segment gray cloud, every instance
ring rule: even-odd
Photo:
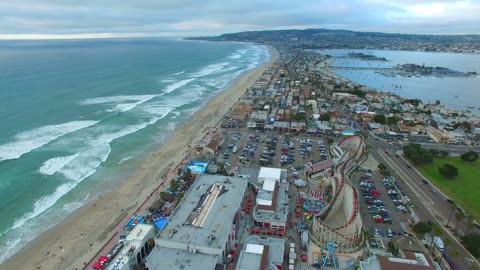
[[[289,0],[263,1],[246,0],[240,1],[208,0],[204,1],[190,0],[176,1],[148,0],[22,0],[20,1],[0,1],[0,35],[71,35],[80,34],[141,35],[149,36],[164,35],[220,34],[226,32],[250,30],[315,27],[322,28],[339,28],[368,31],[404,32],[415,33],[480,33],[480,1],[424,0],[359,0],[341,1],[315,0],[293,1]]]

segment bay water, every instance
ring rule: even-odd
[[[362,84],[377,90],[391,92],[407,98],[415,98],[430,102],[434,102],[438,100],[444,105],[455,108],[468,109],[479,114],[480,102],[480,76],[462,77],[443,77],[443,78],[431,76],[417,77],[403,77],[399,76],[393,77],[388,77],[377,73],[373,70],[367,70],[341,69],[348,67],[353,68],[357,67],[366,68],[388,68],[393,67],[399,64],[405,64],[409,63],[413,64],[437,67],[445,67],[454,70],[465,72],[475,71],[480,74],[480,54],[443,53],[412,51],[374,50],[359,50],[332,49],[328,50],[317,50],[322,54],[328,54],[337,58],[332,66],[340,69],[332,70],[337,74],[356,83]],[[346,57],[349,52],[361,53],[374,55],[378,57],[385,57],[388,61],[371,61]]]

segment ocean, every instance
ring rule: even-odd
[[[333,71],[337,74],[347,79],[380,91],[386,91],[394,93],[407,98],[415,98],[430,102],[434,102],[438,99],[445,106],[464,109],[469,109],[480,114],[479,108],[480,100],[480,91],[478,87],[480,84],[480,76],[470,77],[446,77],[440,78],[431,76],[423,77],[387,77],[370,70],[344,70],[338,69]],[[411,63],[419,65],[438,67],[444,67],[464,72],[475,71],[480,74],[480,54],[443,53],[412,51],[370,50],[354,50],[332,49],[330,50],[317,50],[322,54],[327,54],[338,57],[332,65],[334,67],[357,67],[386,68],[402,64]],[[349,52],[356,52],[368,54],[372,54],[379,57],[384,57],[389,61],[369,61],[351,58],[343,58]]]
[[[185,121],[214,95],[225,88],[242,73],[267,61],[269,57],[267,47],[240,43],[189,41],[175,39],[157,38],[143,39],[130,39],[65,40],[37,41],[0,41],[0,199],[0,262],[4,261],[37,235],[60,222],[70,213],[90,200],[111,189],[129,177],[149,152],[162,144],[178,123]]]

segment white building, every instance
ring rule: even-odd
[[[280,182],[281,174],[282,170],[278,168],[263,167],[262,166],[258,175],[258,183],[263,184],[264,181],[268,179],[274,180],[278,182]]]
[[[250,236],[245,240],[244,250],[242,250],[238,259],[236,270],[254,270],[258,269],[275,270],[281,269],[284,258],[285,240],[278,238],[263,238],[259,236]]]
[[[288,183],[283,175],[286,175],[286,171],[276,168],[261,167],[257,179],[258,186],[262,186],[257,191],[256,205],[255,206],[252,214],[255,225],[268,228],[284,230],[286,227],[288,212],[287,206],[288,202],[287,191],[288,193]]]
[[[125,244],[121,250],[117,255],[108,265],[105,269],[108,270],[128,270],[133,269],[133,267],[141,262],[150,252],[153,247],[153,239],[155,235],[155,229],[153,225],[147,224],[137,224],[131,232],[127,236],[125,240]]]

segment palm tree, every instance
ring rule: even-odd
[[[450,208],[451,211],[449,216],[448,221],[446,225],[446,227],[448,227],[454,212],[456,208],[456,206],[454,202],[450,200],[451,201],[448,201]]]
[[[455,218],[457,222],[455,227],[454,230],[455,231],[457,231],[459,223],[465,218],[465,215],[463,211],[460,211],[456,213]]]

